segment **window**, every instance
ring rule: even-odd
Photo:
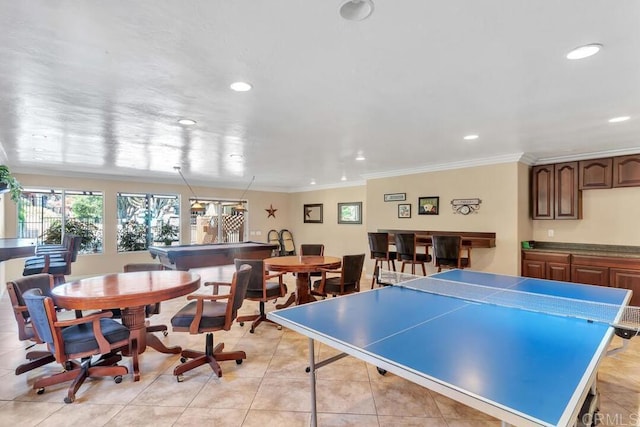
[[[64,234],[69,233],[82,237],[79,253],[100,253],[103,249],[103,196],[101,192],[93,191],[60,190],[42,189],[25,189],[18,204],[18,237],[25,238],[37,239],[39,243],[60,244]]]
[[[117,240],[118,252],[140,251],[145,250],[150,246],[171,245],[175,242],[179,242],[180,230],[180,205],[178,196],[174,195],[118,193],[117,198],[118,231]]]

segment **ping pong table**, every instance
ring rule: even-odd
[[[388,371],[499,419],[505,424],[542,426],[575,425],[587,404],[592,412],[597,404],[596,377],[598,366],[606,354],[616,329],[612,327],[630,300],[630,290],[461,270],[452,270],[426,277],[414,278],[395,285],[270,312],[268,318],[309,338],[312,424],[316,426],[315,370],[343,356],[319,362],[314,359],[314,341],[318,341],[376,366],[381,374]],[[432,292],[430,285],[447,289],[477,287],[486,294],[507,295],[510,299],[526,297],[556,300],[569,305],[575,302],[614,309],[595,322],[587,315],[557,314],[538,310],[536,303],[531,309],[507,303],[503,305],[490,298],[475,299],[462,292],[462,297],[453,297]]]

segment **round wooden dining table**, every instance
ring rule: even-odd
[[[296,274],[296,292],[290,296],[284,304],[275,306],[279,309],[287,307],[293,303],[302,304],[315,301],[315,298],[310,294],[309,283],[309,274],[313,272],[318,272],[322,269],[336,269],[341,267],[341,258],[330,256],[321,256],[309,255],[305,256],[299,255],[286,256],[269,258],[264,260],[264,266],[267,271],[282,272],[290,272]]]
[[[138,364],[138,355],[144,352],[147,344],[159,352],[176,354],[183,350],[178,346],[167,347],[154,335],[146,332],[145,311],[146,305],[151,304],[185,295],[197,290],[200,286],[200,275],[183,271],[163,270],[165,271],[152,271],[121,273],[116,273],[82,279],[62,284],[52,289],[52,295],[58,307],[74,310],[105,310],[117,308],[122,309],[122,323],[130,329],[130,349],[123,354],[133,357],[134,381],[138,381],[140,376]]]

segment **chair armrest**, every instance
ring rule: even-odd
[[[286,272],[279,272],[275,273],[267,272],[267,274],[265,277],[266,279],[270,279],[278,277],[278,278],[282,278],[285,273],[286,275]]]
[[[204,286],[213,286],[212,293],[212,294],[217,295],[219,291],[219,286],[230,286],[231,284],[230,282],[214,281],[207,281],[209,282],[204,282]]]
[[[196,295],[189,295],[187,296],[187,300],[200,300],[204,301],[205,300],[212,301],[225,299],[229,299],[231,296],[231,294],[215,295],[207,295],[200,294]]]
[[[92,327],[95,338],[98,344],[100,353],[105,354],[109,353],[112,350],[110,344],[104,336],[101,329],[100,319],[113,317],[111,312],[97,312],[84,317],[61,321],[54,322],[54,327],[62,329],[67,326],[82,324],[87,323],[92,323]]]
[[[61,328],[85,323],[89,323],[97,319],[98,320],[102,318],[111,318],[114,314],[110,311],[102,311],[98,312],[92,313],[85,316],[72,319],[63,320],[59,320],[54,323],[54,327],[61,327]]]

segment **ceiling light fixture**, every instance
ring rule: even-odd
[[[239,199],[239,202],[233,207],[235,211],[239,213],[243,213],[247,211],[246,207],[244,205],[243,198],[250,187],[253,183],[255,179],[255,176],[253,176],[250,182],[246,188],[243,192]]]
[[[595,43],[590,44],[578,47],[570,51],[566,56],[566,58],[572,60],[583,59],[594,55],[600,51],[603,45]]]
[[[233,90],[237,92],[246,92],[251,90],[252,89],[252,85],[248,83],[240,81],[231,84],[230,87]]]
[[[474,134],[470,134],[463,137],[464,140],[474,140],[479,138],[479,135]]]
[[[355,21],[359,21],[363,20],[367,18],[372,14],[374,9],[374,5],[372,0],[346,0],[340,7],[339,12],[341,17],[347,20]]]
[[[355,159],[357,161],[364,161],[365,159],[364,155],[360,154],[359,153]]]
[[[618,116],[620,117],[615,117],[608,120],[609,123],[617,123],[626,121],[630,119],[630,116]]]
[[[195,201],[195,202],[191,204],[191,212],[196,213],[201,213],[205,211],[205,209],[203,205],[198,202],[198,199],[193,189],[184,176],[181,171],[181,167],[179,166],[175,166],[172,168],[178,172],[180,176],[191,192]]]
[[[195,120],[183,118],[184,119],[179,119],[178,122],[179,124],[187,126],[195,125],[196,123],[196,121]]]
[[[342,175],[341,180],[342,181],[346,181],[347,179],[345,175]]]
[[[316,185],[316,182],[313,178],[310,183],[310,185]]]

